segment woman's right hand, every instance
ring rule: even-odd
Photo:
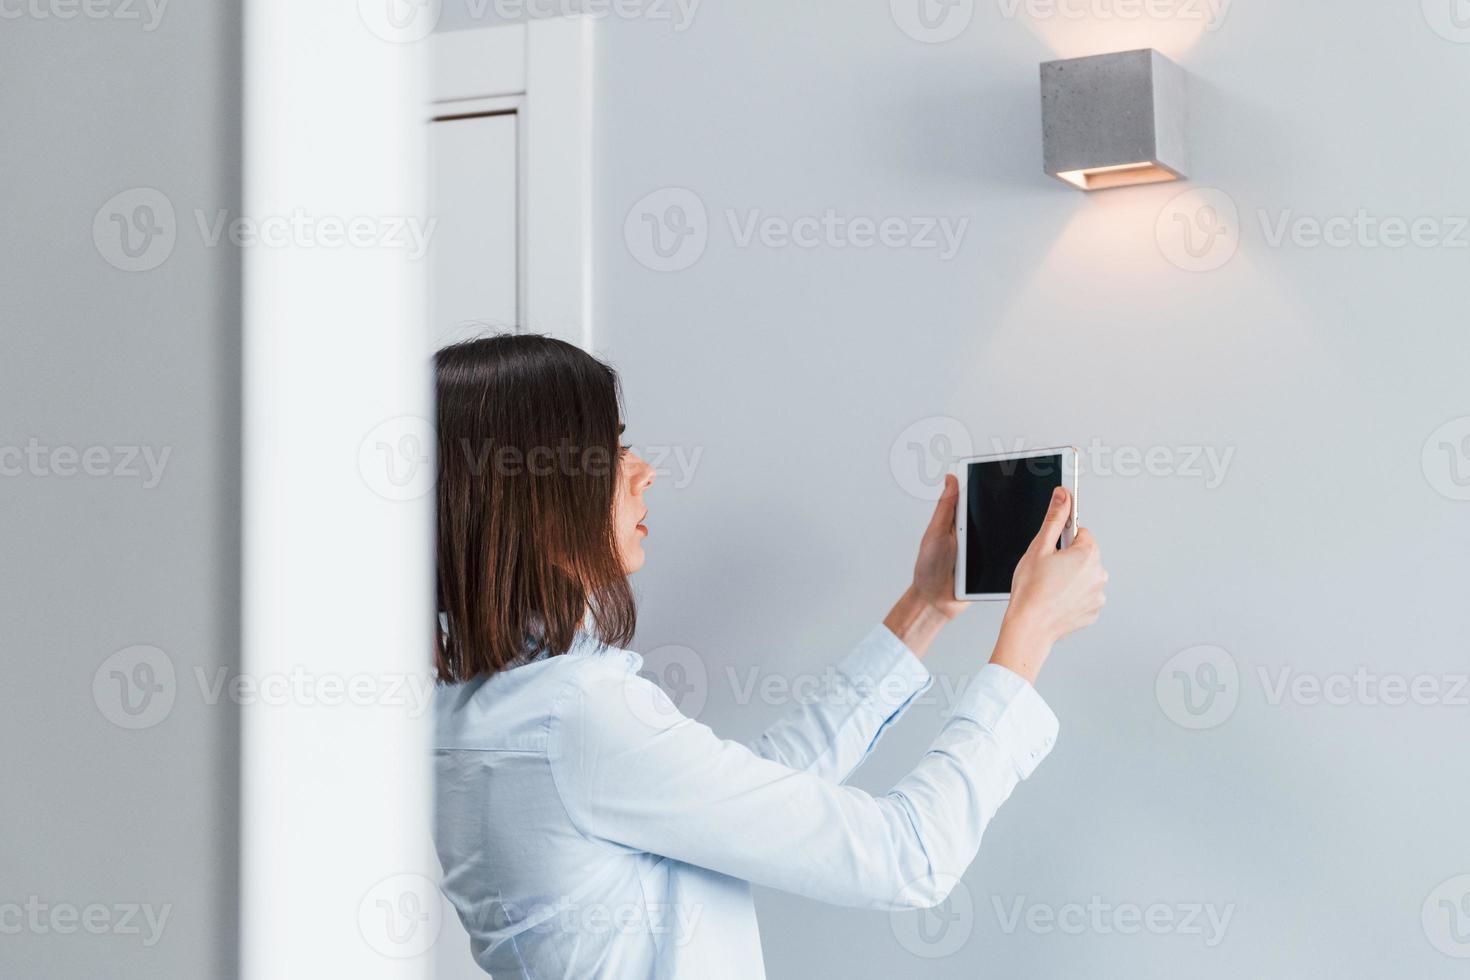
[[[1071,496],[1064,488],[1057,488],[1042,527],[1018,565],[1013,577],[1011,597],[992,662],[1011,669],[1033,683],[1054,642],[1097,621],[1106,600],[1103,588],[1109,577],[1102,565],[1099,548],[1088,530],[1079,528],[1071,545],[1058,551],[1057,545],[1071,515]]]

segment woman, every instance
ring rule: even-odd
[[[883,732],[932,681],[920,661],[942,626],[965,608],[952,597],[957,482],[951,476],[921,542],[913,582],[885,618],[837,667],[838,682],[811,704],[800,706],[749,746],[720,740],[706,727],[682,716],[656,687],[638,675],[641,659],[623,648],[634,636],[635,608],[627,576],[643,567],[650,466],[618,443],[622,430],[618,381],[612,369],[572,346],[541,336],[502,336],[449,347],[437,355],[439,448],[438,579],[442,617],[436,721],[436,844],[444,872],[443,889],[461,914],[478,964],[497,977],[750,978],[764,975],[749,882],[824,901],[876,910],[937,905],[975,857],[988,819],[1053,745],[1058,722],[1031,685],[1057,639],[1097,620],[1107,575],[1086,529],[1063,551],[1055,547],[1071,512],[1065,491],[1058,491],[1044,525],[1014,576],[1013,593],[992,657],[963,692],[932,748],[890,792],[880,798],[842,784]]]

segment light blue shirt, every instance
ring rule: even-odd
[[[931,749],[891,791],[879,797],[843,784],[885,730],[933,681],[918,658],[881,625],[843,660],[818,696],[794,709],[750,746],[719,739],[709,728],[680,714],[662,690],[639,675],[639,655],[582,641],[565,655],[542,658],[482,680],[441,687],[436,696],[436,845],[444,874],[442,887],[467,928],[476,962],[500,980],[515,978],[759,978],[765,976],[750,882],[836,904],[876,910],[938,905],[975,857],[986,825],[1017,784],[1031,773],[1054,744],[1058,721],[1029,683],[1002,667],[987,664],[963,691]]]

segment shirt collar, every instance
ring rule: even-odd
[[[585,632],[578,632],[568,650],[560,656],[580,658],[604,658],[607,662],[624,666],[631,673],[636,673],[642,668],[643,658],[635,652],[602,644],[595,635]],[[509,669],[543,661],[550,658],[545,649],[529,651],[508,665]]]
[[[602,644],[595,635],[585,632],[579,632],[565,656],[592,657],[602,657],[614,663],[625,665],[630,673],[637,673],[643,665],[643,658],[635,652]]]
[[[580,657],[603,656],[616,663],[625,664],[630,673],[636,673],[642,668],[643,658],[635,652],[603,645],[595,636],[583,630],[577,633],[571,646],[563,656],[576,656]],[[523,666],[547,659],[546,650],[529,650],[526,654],[507,665],[507,669]],[[440,612],[439,617],[441,633],[448,633],[448,613]]]

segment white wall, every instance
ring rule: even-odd
[[[430,511],[425,480],[401,497],[383,470],[416,460],[385,460],[374,448],[402,448],[431,403],[422,287],[401,250],[342,248],[342,225],[365,217],[422,216],[419,64],[367,20],[376,4],[254,4],[251,200],[242,204],[242,31],[239,3],[37,2],[0,4],[0,165],[5,191],[0,251],[0,959],[0,977],[201,979],[241,974],[241,700],[252,722],[248,772],[246,970],[251,976],[418,976],[414,929],[379,913],[402,911],[430,869],[427,706],[405,679],[428,676]],[[241,465],[242,256],[252,249],[252,460]],[[241,665],[241,483],[251,480],[251,659]],[[338,219],[337,233],[279,248],[283,218]],[[231,222],[275,231],[247,249],[232,241]]]
[[[1470,504],[1448,498],[1426,477],[1420,451],[1442,422],[1470,415],[1463,289],[1470,236],[1449,219],[1470,214],[1463,107],[1470,49],[1435,33],[1416,3],[1236,3],[1214,32],[1186,22],[1010,19],[986,2],[954,41],[928,45],[902,32],[886,3],[707,1],[682,33],[665,21],[608,19],[599,42],[600,346],[625,376],[632,441],[704,453],[686,488],[670,473],[653,492],[639,648],[679,644],[698,651],[710,679],[703,719],[732,736],[751,736],[780,706],[737,702],[726,667],[783,675],[820,670],[879,618],[902,587],[929,506],[907,494],[889,463],[898,434],[932,416],[959,419],[979,452],[996,440],[1169,449],[1168,466],[1186,469],[1188,446],[1235,453],[1217,488],[1191,476],[1084,476],[1082,506],[1112,568],[1111,603],[1101,626],[1060,646],[1040,685],[1064,723],[1056,753],[999,817],[969,877],[973,932],[953,956],[918,959],[886,917],[762,893],[759,903],[771,977],[1295,976],[1463,976],[1464,964],[1436,950],[1421,924],[1421,906],[1441,881],[1470,872],[1463,757],[1470,707],[1270,704],[1258,673],[1446,675],[1467,671],[1464,553],[1470,540]],[[1040,174],[1038,61],[1152,44],[1191,72],[1195,188],[1222,188],[1239,208],[1238,254],[1211,273],[1176,268],[1182,241],[1164,208],[1185,187],[1166,185],[1083,197]],[[950,262],[926,250],[738,247],[725,213],[818,217],[829,207],[846,216],[969,219],[961,250]],[[1222,943],[1207,949],[1204,936],[1004,931],[997,913],[1078,902],[1235,906]],[[1239,667],[1238,708],[1223,725],[1197,732],[1173,724],[1155,697],[1155,677],[1174,654],[1203,643],[1225,647]],[[1459,248],[1271,247],[1258,210],[1309,216],[1435,217]],[[682,272],[651,272],[627,247],[624,221],[643,196],[669,186],[694,190],[708,213],[706,251]],[[942,638],[931,664],[944,677],[968,677],[989,651],[1000,610],[978,607]],[[885,790],[928,744],[942,705],[914,710],[857,780]]]
[[[37,4],[6,4],[0,29],[0,155],[5,217],[0,250],[0,664],[0,976],[200,978],[232,975],[235,966],[238,826],[238,710],[228,698],[208,700],[195,680],[239,671],[239,260],[229,245],[210,246],[197,231],[194,213],[239,212],[240,32],[235,4]],[[125,220],[137,262],[125,255],[112,214]],[[150,693],[132,684],[139,665],[155,667]],[[175,233],[143,238],[133,220]],[[135,208],[154,206],[149,222]]]
[[[1448,466],[1470,416],[1461,282],[1470,245],[1463,96],[1470,78],[1470,44],[1451,27],[1449,3],[1162,4],[1163,17],[1109,18],[1110,4],[1067,4],[1082,20],[1047,15],[1048,6],[961,2],[923,42],[912,2],[705,0],[689,20],[671,3],[599,25],[599,346],[624,373],[633,443],[701,455],[689,481],[674,462],[654,492],[639,644],[653,666],[678,662],[706,681],[681,702],[723,733],[747,738],[781,710],[781,697],[742,698],[751,667],[779,682],[822,670],[878,618],[903,586],[928,507],[920,472],[902,464],[908,442],[1093,446],[1081,504],[1114,574],[1103,624],[1061,645],[1040,686],[1064,722],[1058,749],[997,820],[961,895],[917,942],[916,919],[838,909],[762,892],[760,910],[771,977],[1462,976],[1439,900],[1465,891],[1440,884],[1470,871],[1462,748],[1467,730],[1464,592],[1470,509]],[[1160,47],[1191,73],[1194,181],[1084,196],[1040,174],[1038,61],[1143,46]],[[740,246],[727,216],[822,217],[828,208],[843,217],[969,220],[957,255],[922,249]],[[1283,678],[1350,676],[1361,667],[1370,680],[1438,685],[1435,706],[1372,704],[1377,686],[1339,706],[1273,693]],[[1372,247],[1381,230],[1353,231],[1347,248],[1275,240],[1278,222],[1358,216],[1365,222],[1422,218],[1434,246]],[[928,745],[945,704],[941,693],[892,732],[857,782],[884,791]],[[930,666],[953,685],[988,655],[1001,610],[977,607],[942,638]],[[1177,655],[1205,645],[1239,674],[1199,720],[1184,710]],[[1117,933],[1112,915],[1160,903],[1180,926],[1192,905],[1230,916],[1221,936],[1207,917],[1162,935]],[[685,251],[660,260],[642,223],[677,203],[693,218]],[[1207,222],[1200,204],[1228,205],[1224,235],[1192,259],[1175,216]],[[1129,475],[1117,450],[1155,451],[1153,474]],[[445,3],[443,29],[484,23],[467,4]]]

